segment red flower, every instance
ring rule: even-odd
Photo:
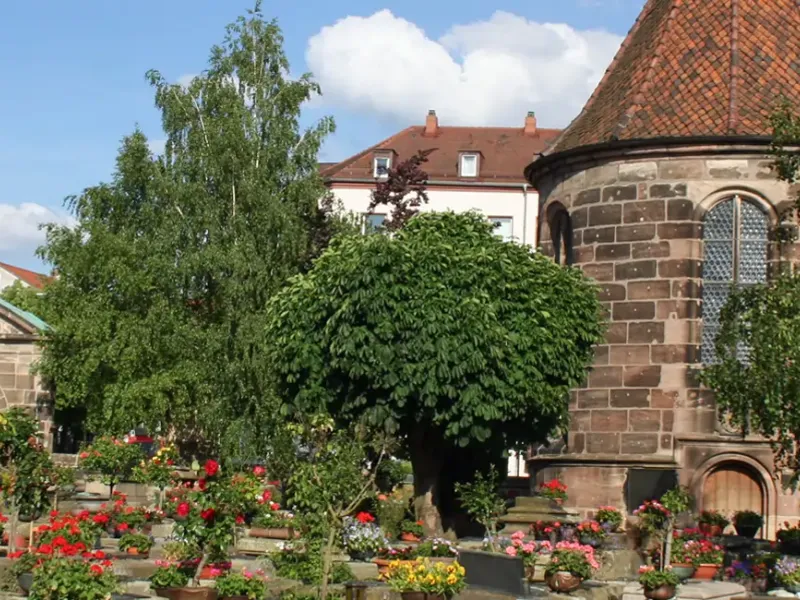
[[[213,519],[215,515],[215,511],[212,507],[207,509],[203,510],[200,515],[203,520],[208,521],[209,521]]]
[[[265,489],[262,494],[262,503],[270,501],[272,497],[272,494],[270,490],[266,489]]]
[[[57,517],[59,513],[58,512],[57,510],[54,510],[50,512],[50,516],[52,520],[53,519]]]
[[[197,481],[197,486],[199,490],[204,491],[206,488],[206,479],[202,478]]]
[[[213,477],[218,473],[219,469],[219,463],[211,459],[206,461],[204,468],[206,473],[208,477]]]
[[[266,474],[266,470],[261,466],[255,466],[253,469],[253,474],[257,477],[262,477]]]
[[[240,514],[238,515],[237,515],[235,520],[236,524],[243,524],[245,521],[244,516]]]
[[[361,512],[357,514],[356,519],[363,524],[375,522],[375,518],[369,513],[365,512]]]
[[[188,516],[188,515],[190,511],[190,505],[186,502],[181,502],[177,507],[176,511],[179,516],[184,517]]]
[[[21,557],[22,555],[26,553],[26,551],[22,550],[17,551],[8,553],[8,558],[12,559],[16,559]]]
[[[100,565],[96,564],[92,564],[90,567],[90,571],[95,575],[102,575],[104,571],[102,567]]]
[[[89,457],[89,453],[84,451],[79,454],[79,458],[83,460],[87,459]]]
[[[41,554],[50,555],[53,553],[53,549],[51,545],[49,544],[43,544],[37,549],[37,553]]]
[[[63,547],[67,545],[68,541],[62,536],[58,536],[52,541],[52,545],[56,547]]]
[[[117,529],[122,532],[124,532],[128,530],[129,529],[129,525],[126,523],[120,523],[117,525]]]
[[[105,559],[106,555],[104,551],[100,550],[96,550],[92,556],[96,559]]]
[[[279,510],[280,509],[280,505],[277,503],[274,502],[270,503],[270,510],[275,511]]]

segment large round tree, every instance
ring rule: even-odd
[[[308,273],[293,279],[269,304],[267,329],[276,385],[287,410],[312,411],[323,409],[344,420],[364,419],[398,434],[406,443],[413,466],[418,509],[430,530],[442,529],[438,506],[443,476],[460,454],[475,456],[474,447],[511,448],[542,441],[566,421],[569,389],[581,384],[602,331],[601,307],[594,288],[578,270],[560,267],[522,245],[504,242],[493,233],[493,226],[478,214],[430,213],[417,216],[393,236],[378,234],[337,238]]]

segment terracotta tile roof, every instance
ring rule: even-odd
[[[768,119],[781,94],[800,105],[800,3],[796,0],[649,0],[594,93],[583,110],[549,150],[548,154],[582,146],[619,139],[624,140],[671,137],[771,135]]]
[[[18,267],[5,263],[0,262],[0,268],[4,269],[32,287],[38,289],[42,289],[46,283],[50,281],[52,277],[34,272],[29,270]]]
[[[561,130],[549,129],[536,129],[535,133],[525,133],[524,128],[470,127],[438,127],[435,135],[426,135],[426,126],[411,126],[358,154],[322,171],[321,175],[328,181],[355,179],[374,180],[374,154],[389,151],[393,153],[392,165],[422,150],[433,148],[428,161],[423,167],[428,174],[430,181],[467,182],[526,183],[523,169],[558,136]],[[459,155],[463,152],[479,152],[479,177],[459,177]]]

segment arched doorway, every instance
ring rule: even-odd
[[[718,511],[729,517],[738,511],[750,510],[766,516],[766,505],[763,487],[759,476],[748,465],[728,462],[718,466],[708,473],[703,483],[702,498],[702,509]]]

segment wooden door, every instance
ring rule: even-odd
[[[704,483],[702,505],[702,510],[716,510],[731,518],[736,511],[749,510],[764,514],[764,500],[761,486],[748,468],[740,465],[723,465],[708,475]]]

